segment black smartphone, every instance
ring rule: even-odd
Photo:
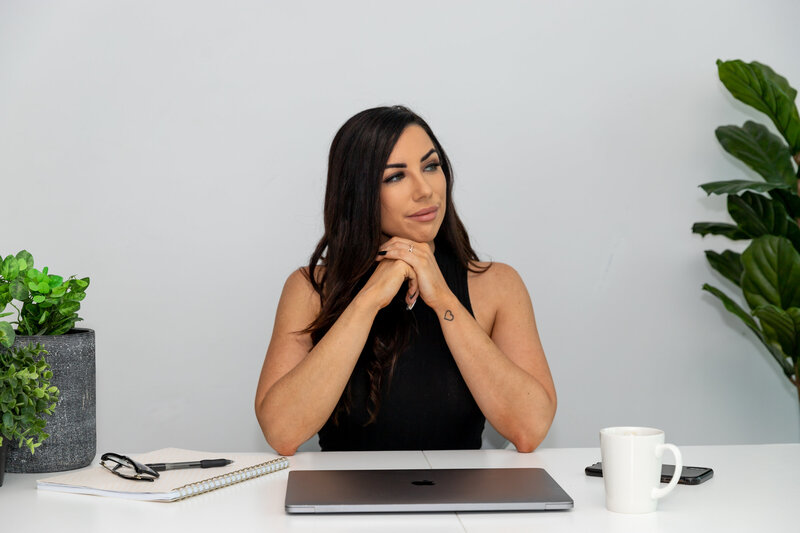
[[[713,477],[713,469],[705,467],[697,467],[683,466],[681,474],[678,483],[686,485],[697,485],[702,483]],[[662,464],[661,483],[668,483],[672,478],[674,471],[674,465],[666,464]],[[602,477],[602,463],[598,462],[585,468],[585,472],[587,476]]]

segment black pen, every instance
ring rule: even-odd
[[[154,463],[145,465],[158,472],[179,469],[204,468],[211,468],[225,466],[234,462],[232,460],[224,459],[210,459],[206,460],[171,463]]]

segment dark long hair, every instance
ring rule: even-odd
[[[462,266],[475,272],[485,271],[476,267],[477,255],[471,246],[467,232],[456,212],[452,197],[452,169],[448,157],[430,128],[424,120],[405,106],[370,108],[353,116],[339,130],[333,139],[330,151],[324,207],[324,233],[310,258],[306,275],[321,300],[321,312],[303,333],[310,333],[314,346],[325,335],[364,285],[377,266],[375,257],[381,242],[380,187],[386,163],[396,142],[407,126],[417,124],[426,131],[440,157],[441,167],[446,179],[446,203],[444,220],[434,242],[448,249]],[[407,346],[414,325],[405,309],[404,297],[406,284],[392,302],[379,312],[374,321],[365,347],[366,365],[370,383],[367,411],[370,416],[368,424],[374,422],[380,408],[380,391],[385,371],[390,381],[397,357]],[[343,409],[349,412],[351,405],[352,376],[334,412],[334,422]]]

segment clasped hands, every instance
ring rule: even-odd
[[[405,238],[393,237],[380,246],[376,260],[379,264],[362,291],[372,296],[379,307],[382,308],[389,304],[400,289],[405,280],[409,281],[405,301],[408,307],[412,308],[420,296],[433,309],[452,293],[442,275],[430,246],[426,243],[415,242]]]

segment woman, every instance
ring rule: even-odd
[[[293,455],[299,445],[318,433],[322,450],[417,449],[480,448],[485,418],[521,452],[530,452],[540,444],[550,427],[556,408],[555,389],[536,328],[530,297],[517,272],[505,264],[479,262],[452,202],[452,172],[447,156],[426,122],[405,107],[397,106],[365,110],[347,121],[334,138],[330,152],[324,215],[325,232],[307,266],[289,275],[279,302],[272,336],[259,380],[255,404],[256,414],[268,443],[281,455]]]

